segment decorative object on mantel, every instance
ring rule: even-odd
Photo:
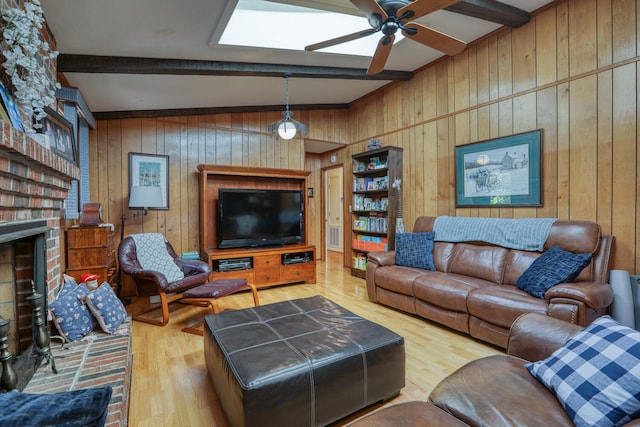
[[[401,183],[401,179],[395,179],[391,187],[398,192],[398,204],[396,222],[396,233],[405,233],[405,227],[403,221],[403,207],[402,196]]]
[[[41,31],[45,22],[39,0],[26,0],[23,8],[10,8],[2,10],[2,34],[1,49],[5,60],[2,64],[6,72],[6,76],[0,74],[0,78],[8,91],[12,93],[28,121],[24,127],[27,132],[32,132],[41,127],[40,120],[46,116],[44,107],[52,105],[55,101],[55,89],[61,85],[52,83],[48,77],[46,67],[49,60],[55,59],[58,55],[42,37]]]
[[[382,143],[381,143],[380,139],[378,139],[370,138],[367,144],[367,150],[374,150],[382,147]]]
[[[295,137],[299,131],[300,136],[305,136],[308,130],[307,126],[292,119],[293,114],[289,109],[288,81],[292,74],[290,73],[285,73],[283,77],[286,79],[286,100],[285,111],[282,112],[283,119],[277,121],[272,123],[268,126],[268,131],[274,135],[279,135],[282,139],[289,140]]]

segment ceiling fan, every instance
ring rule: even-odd
[[[400,29],[404,36],[449,55],[454,55],[465,49],[466,43],[460,40],[410,20],[412,20],[459,2],[459,0],[350,0],[359,10],[365,14],[372,28],[313,44],[305,47],[305,51],[312,51],[336,45],[371,35],[381,31],[383,35],[380,40],[367,70],[367,74],[377,74],[383,70],[392,47],[396,32]]]

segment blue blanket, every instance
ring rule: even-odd
[[[435,240],[450,242],[480,241],[514,249],[534,251],[543,251],[544,244],[548,237],[551,227],[557,218],[527,218],[517,219],[461,217],[438,216],[434,223]]]

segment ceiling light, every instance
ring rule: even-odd
[[[288,80],[291,75],[292,74],[288,73],[284,75],[286,82],[286,100],[285,109],[282,113],[283,118],[270,124],[267,130],[275,136],[279,135],[281,139],[289,140],[295,137],[299,131],[300,136],[305,136],[308,130],[307,126],[292,119],[293,114],[289,109]]]

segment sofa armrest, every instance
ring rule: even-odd
[[[541,360],[549,356],[556,350],[561,347],[575,334],[584,328],[582,327],[547,315],[531,312],[519,316],[514,322],[510,330],[507,347],[507,353],[511,355],[531,361]]]
[[[370,301],[377,302],[377,298],[375,278],[376,269],[383,266],[390,266],[395,264],[395,251],[376,251],[367,253],[366,279],[367,293]]]
[[[368,262],[373,262],[377,264],[377,266],[382,266],[395,265],[395,251],[379,251],[375,252],[370,252],[367,254]]]
[[[557,298],[578,300],[585,304],[587,307],[597,309],[607,307],[613,302],[613,292],[611,287],[608,283],[590,282],[575,282],[573,283],[561,283],[550,288],[545,295],[545,299],[550,300]]]

